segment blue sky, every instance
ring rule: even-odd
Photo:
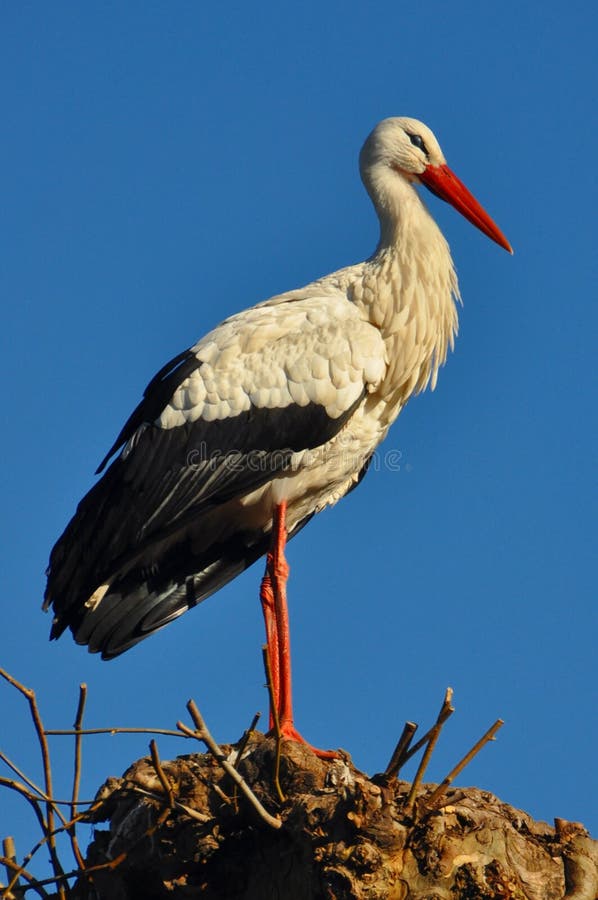
[[[4,4],[0,16],[2,365],[5,403],[2,479],[3,667],[36,690],[47,727],[68,727],[73,721],[79,682],[89,684],[87,726],[172,726],[193,695],[218,741],[234,741],[267,701],[261,662],[262,624],[258,598],[261,564],[167,629],[112,663],[103,663],[65,637],[50,646],[40,605],[49,550],[94,479],[94,470],[156,369],[230,313],[369,255],[377,240],[377,223],[357,173],[357,152],[374,123],[389,115],[412,115],[432,126],[451,165],[501,226],[516,250],[512,259],[436,198],[425,198],[451,244],[464,298],[460,336],[435,393],[414,398],[391,431],[379,466],[348,499],[310,524],[290,547],[290,589],[297,725],[317,746],[342,746],[370,774],[384,768],[406,718],[428,725],[448,684],[454,688],[457,713],[446,727],[428,774],[437,781],[499,715],[507,725],[458,781],[483,787],[539,818],[581,820],[596,832],[595,491],[596,202],[595,121],[597,10],[590,2],[470,3],[265,3],[257,5],[183,3]],[[147,751],[148,737],[90,737],[84,746],[84,797]],[[4,726],[0,747],[34,777],[41,778],[24,701],[0,683]],[[26,805],[4,795],[0,808],[0,837],[12,831],[23,854],[34,843],[35,823]],[[58,794],[70,793],[73,745],[65,738],[52,739]],[[192,751],[188,742],[159,741],[163,758]],[[399,470],[382,464],[387,450],[400,451]]]

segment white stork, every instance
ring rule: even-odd
[[[412,118],[390,118],[380,122],[366,140],[360,155],[360,174],[380,219],[380,241],[372,257],[234,315],[158,371],[97,471],[121,450],[104,475],[83,499],[51,554],[44,608],[53,607],[52,639],[69,627],[76,641],[107,659],[115,657],[205,599],[267,552],[261,595],[272,671],[273,694],[283,736],[301,740],[293,725],[284,546],[318,511],[334,504],[361,481],[371,457],[410,396],[435,383],[457,331],[458,284],[448,245],[416,189],[420,183],[448,202],[495,242],[512,253],[507,239],[448,166],[433,132]]]

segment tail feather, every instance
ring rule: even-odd
[[[210,542],[208,534],[217,534],[219,507],[203,515],[205,544],[199,552],[191,534],[182,533],[178,542],[155,543],[140,559],[113,575],[103,576],[96,565],[91,525],[87,521],[87,509],[80,506],[78,513],[55,548],[51,561],[51,570],[46,597],[46,607],[51,605],[56,613],[49,638],[56,639],[69,627],[77,643],[88,646],[89,651],[108,659],[118,656],[208,597],[242,572],[267,551],[271,535],[262,531],[238,531]],[[296,525],[289,537],[295,536],[312,516],[308,515]],[[105,527],[100,538],[105,540]]]
[[[110,587],[104,596],[94,607],[82,605],[78,606],[69,620],[57,622],[50,637],[58,637],[66,627],[70,628],[77,643],[88,646],[89,652],[100,652],[104,660],[114,658],[163,627],[189,609],[197,605],[242,572],[266,551],[269,538],[265,536],[249,548],[245,542],[237,541],[213,549],[216,553],[208,560],[188,559],[185,567],[178,558],[176,570],[169,574],[161,574],[142,577],[139,572],[131,572]]]

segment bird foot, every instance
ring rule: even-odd
[[[287,740],[294,741],[303,745],[313,752],[318,758],[325,759],[335,759],[339,757],[339,752],[332,750],[323,750],[315,747],[305,740],[299,732],[295,728],[292,723],[285,724],[281,723],[280,728],[280,736],[282,740]],[[275,728],[268,731],[268,736],[276,736]]]

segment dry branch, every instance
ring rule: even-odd
[[[395,780],[381,787],[344,760],[322,760],[300,744],[285,741],[281,761],[281,782],[287,800],[280,810],[281,828],[260,828],[249,806],[222,805],[212,786],[226,784],[228,775],[210,753],[184,756],[167,764],[169,777],[179,785],[177,801],[206,814],[210,820],[200,824],[171,810],[149,841],[142,834],[164,806],[163,793],[153,801],[136,796],[130,786],[143,781],[152,770],[146,758],[133,765],[119,781],[113,781],[100,818],[108,820],[108,830],[102,831],[98,825],[88,856],[89,864],[105,862],[107,853],[126,853],[123,862],[94,882],[93,900],[157,900],[167,896],[173,900],[200,897],[205,900],[266,900],[408,900],[548,900],[590,900],[598,887],[598,847],[581,827],[561,821],[556,831],[480,790],[445,787],[443,809],[425,809],[421,799],[432,796],[435,786],[421,785],[417,798],[418,820],[406,813],[407,785]],[[260,800],[275,805],[277,796],[271,779],[276,740],[255,732],[247,745],[238,770]],[[81,881],[73,892],[73,900],[92,900],[92,895]],[[234,756],[235,747],[220,747],[220,752]]]
[[[387,766],[384,773],[387,778],[397,777],[401,767],[401,761],[408,750],[412,739],[418,727],[417,723],[409,722],[405,723],[403,730]]]
[[[498,719],[450,772],[437,787],[430,797],[426,798],[426,805],[432,807],[438,804],[438,801],[452,782],[477,754],[489,741],[494,740],[497,732],[504,724],[504,720]]]
[[[53,794],[52,773],[49,749],[37,703],[35,692],[21,683],[2,668],[0,668],[0,676],[19,691],[27,700],[40,748],[44,774],[44,795],[46,799],[46,821],[49,852],[54,873],[57,877],[63,875],[63,870],[57,853],[54,835],[54,812],[55,808],[52,799]],[[59,897],[64,900],[64,889],[59,886]]]
[[[247,783],[230,762],[222,750],[215,741],[208,729],[194,701],[190,700],[186,705],[196,727],[195,733],[181,722],[177,722],[177,726],[182,732],[194,736],[205,744],[212,755],[222,768],[232,779],[246,797],[262,819],[273,828],[278,829],[281,825],[280,820],[267,812]]]
[[[426,747],[418,768],[406,802],[405,807],[407,814],[411,815],[414,807],[416,796],[442,728],[449,716],[454,712],[454,708],[451,703],[453,692],[449,686],[446,691],[444,699],[435,724],[428,732],[429,736]]]
[[[446,900],[593,900],[598,894],[598,850],[581,825],[556,819],[556,832],[474,788],[455,790],[450,784],[503,724],[499,719],[437,786],[421,784],[443,725],[453,711],[449,688],[433,727],[412,747],[415,724],[407,722],[384,774],[372,781],[352,766],[349,759],[321,760],[299,743],[281,742],[279,733],[266,738],[255,731],[256,716],[236,747],[222,748],[214,740],[193,700],[187,704],[196,730],[177,722],[178,732],[165,729],[82,729],[86,690],[82,684],[73,731],[44,731],[34,693],[0,669],[0,674],[27,698],[43,759],[45,788],[39,787],[2,753],[0,757],[24,782],[0,777],[0,786],[17,792],[32,806],[43,835],[20,865],[9,841],[0,860],[9,874],[9,883],[0,895],[7,900],[17,900],[30,890],[47,899],[46,885],[54,885],[60,897],[75,900],[180,900],[200,895],[203,900],[268,900],[279,895],[291,900],[417,900],[434,896]],[[203,741],[210,753],[183,757],[163,764],[154,739],[150,745],[151,758],[136,762],[121,779],[110,779],[84,814],[75,811],[91,801],[79,801],[83,734],[125,732],[175,735]],[[75,735],[73,786],[70,802],[54,799],[47,734]],[[75,825],[83,819],[93,823],[110,821],[109,832],[97,832],[84,860],[76,840]],[[54,876],[36,880],[27,869],[30,859],[46,843],[50,849]],[[78,868],[65,872],[58,859],[55,838],[63,830],[69,833]],[[412,788],[395,779],[401,766],[421,748],[425,748]],[[226,793],[231,780],[252,805],[240,805]],[[70,806],[70,822],[58,809],[59,802]],[[266,806],[280,809],[278,818],[267,812]],[[53,815],[58,815],[64,825],[55,829]],[[266,676],[271,691],[271,679],[266,657]]]

